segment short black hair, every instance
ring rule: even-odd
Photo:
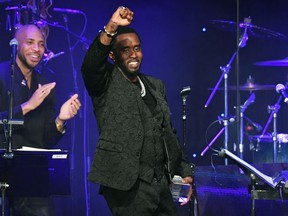
[[[117,30],[117,33],[113,38],[111,42],[111,50],[115,49],[114,48],[115,42],[116,44],[117,36],[118,36],[122,34],[133,33],[135,33],[139,39],[141,43],[141,41],[140,37],[136,30],[131,27],[125,26],[119,26]]]

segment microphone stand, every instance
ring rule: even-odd
[[[12,159],[14,156],[14,154],[12,150],[12,130],[13,125],[12,125],[10,120],[12,120],[13,114],[13,110],[14,88],[15,70],[15,61],[11,60],[13,61],[11,65],[11,81],[10,79],[11,87],[10,98],[9,102],[8,121],[7,123],[5,120],[3,121],[4,127],[6,129],[5,124],[8,124],[8,136],[7,134],[7,130],[5,137],[6,137],[7,147],[5,154],[2,157]]]
[[[11,63],[10,88],[9,102],[8,115],[8,121],[7,119],[1,120],[1,124],[3,124],[6,148],[6,150],[2,157],[5,159],[10,160],[14,158],[14,154],[12,150],[12,137],[13,125],[18,125],[23,124],[23,121],[13,120],[12,121],[13,116],[13,112],[14,86],[15,75],[16,55],[16,50],[17,46],[15,46],[12,54]],[[6,182],[0,182],[1,194],[2,212],[2,216],[6,215],[5,214],[5,194],[6,190],[9,186],[10,185]],[[16,40],[17,39],[13,39],[10,41],[10,45],[16,45],[16,42],[18,46],[18,42],[12,40]],[[7,176],[7,170],[10,171],[8,170],[10,169],[5,169],[5,178],[9,178]],[[11,163],[7,163],[5,166],[9,164]]]
[[[68,45],[69,49],[70,61],[72,69],[73,74],[74,88],[75,92],[79,95],[79,88],[77,82],[77,71],[75,67],[73,55],[72,51],[73,51],[71,44],[70,34],[73,33],[69,30],[68,25],[68,18],[66,14],[63,14],[62,13],[65,24],[65,28],[63,28],[66,32]],[[76,129],[76,119],[75,116],[72,120],[72,124],[71,143],[71,168],[70,166],[71,172],[72,178],[73,178],[75,166],[75,143],[76,137],[75,139]],[[79,118],[82,119],[82,113],[80,110],[79,114]],[[81,38],[79,37],[78,36],[78,40],[82,42],[83,42]],[[85,164],[88,161],[84,161]],[[89,210],[87,210],[86,214],[87,214]],[[86,146],[86,143],[83,144]],[[84,202],[87,203],[87,200]],[[74,32],[73,35],[74,36],[75,36]]]
[[[277,114],[280,108],[280,105],[279,105],[282,98],[282,96],[281,95],[274,106],[272,106],[268,105],[268,111],[270,114],[269,118],[264,128],[260,137],[260,140],[266,132],[268,127],[271,122],[271,121],[273,117],[273,131],[272,135],[273,145],[273,163],[276,163],[277,161],[277,126]]]
[[[8,119],[9,120],[5,119],[0,123],[3,124],[5,138],[6,146],[6,150],[3,156],[3,158],[7,159],[11,159],[15,156],[12,150],[12,137],[13,125],[23,125],[23,121],[15,120],[13,120],[13,116],[14,92],[15,73],[16,59],[16,50],[17,46],[14,47],[15,50],[12,55],[11,62],[10,89],[9,102],[8,115]],[[10,45],[15,45],[15,40],[17,39],[13,39],[10,41]],[[18,46],[18,42],[16,40],[17,44]]]
[[[77,82],[77,72],[74,63],[74,59],[72,54],[71,45],[71,41],[69,33],[67,31],[67,38],[69,50],[70,57],[70,61],[73,73],[74,89],[77,94],[79,94],[79,88]],[[75,137],[75,118],[73,118],[72,131],[72,136],[71,140],[72,144],[71,143],[72,148],[71,161],[72,161],[71,165],[71,169],[74,170],[74,155]],[[63,14],[62,13],[65,24],[66,29],[68,30],[68,18],[66,14]],[[80,111],[79,116],[80,114],[80,118],[82,117],[82,113]]]
[[[183,96],[185,97],[182,97],[182,118],[183,134],[183,146],[185,149],[186,143],[186,116],[187,118],[186,113],[186,100],[187,96]]]
[[[187,153],[185,152],[186,148],[186,118],[187,120],[186,111],[186,101],[188,96],[191,91],[190,85],[186,87],[183,87],[183,88],[180,93],[180,94],[182,98],[182,115],[183,133],[183,144],[184,152]],[[198,203],[197,192],[195,183],[195,179],[194,178],[193,187],[193,191],[194,191],[190,201],[189,202],[189,211],[188,215],[191,216],[198,216],[198,213],[195,214],[195,210],[199,211],[198,210]]]
[[[210,142],[204,149],[201,153],[200,155],[202,156],[206,153],[209,148],[210,150],[210,148],[218,138],[225,130],[225,125],[214,137]],[[218,120],[221,125],[223,121],[223,125],[225,121],[226,123],[227,121],[227,125],[228,127],[230,122],[231,123],[235,121],[236,120],[232,117],[231,119],[230,117],[227,119],[221,118],[223,117],[218,117]]]
[[[186,112],[186,101],[188,96],[191,91],[191,90],[190,86],[186,86],[188,87],[185,87],[181,90],[180,94],[182,98],[182,117],[183,133],[183,148],[185,148],[186,144],[186,117],[187,119]]]
[[[224,77],[224,120],[223,120],[225,135],[224,144],[224,148],[227,149],[228,149],[228,123],[226,119],[226,118],[228,115],[228,73],[230,72],[231,66],[232,63],[236,56],[237,52],[236,50],[232,56],[229,61],[227,65],[222,67],[221,65],[220,68],[221,72],[222,70],[222,74],[219,79],[217,83],[207,101],[205,105],[205,109],[209,104],[212,99],[222,80]],[[229,164],[228,163],[228,159],[226,157],[225,159],[225,165]]]

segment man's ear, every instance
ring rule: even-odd
[[[110,51],[109,54],[110,59],[114,62],[115,62],[115,56],[113,51]]]

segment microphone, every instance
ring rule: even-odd
[[[188,96],[191,91],[191,90],[190,86],[186,86],[185,88],[184,86],[180,93],[180,94],[182,98],[185,97],[186,98]]]
[[[246,110],[247,107],[251,105],[251,104],[255,102],[255,94],[254,91],[244,103],[242,107],[242,110]]]
[[[185,86],[187,87],[183,87],[183,88],[180,93],[180,94],[182,98],[182,103],[184,107],[186,104],[186,100],[188,96],[191,91],[191,90],[190,86]]]
[[[72,9],[62,8],[54,8],[52,9],[56,12],[64,13],[73,14],[82,14],[83,12],[79,10]]]
[[[18,42],[14,37],[10,42],[9,45],[10,45],[12,49],[11,56],[11,65],[14,65],[16,61],[17,50]]]
[[[279,83],[281,84],[277,84],[276,87],[276,92],[280,94],[281,94],[284,99],[284,102],[287,103],[288,103],[288,94],[286,90],[286,88],[283,84]]]
[[[251,19],[249,18],[244,18],[244,23],[242,23],[241,22],[240,27],[244,26],[245,28],[243,33],[240,39],[239,46],[241,48],[245,47],[246,45],[246,41],[247,43],[248,37],[247,30],[249,26],[251,23]]]

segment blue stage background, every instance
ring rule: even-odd
[[[50,79],[57,82],[57,93],[59,106],[70,95],[75,92],[79,93],[83,105],[80,114],[73,120],[69,122],[66,135],[57,147],[70,151],[71,197],[56,197],[58,215],[93,215],[105,216],[110,214],[104,199],[98,193],[98,185],[87,182],[86,178],[92,161],[98,136],[98,132],[90,99],[85,90],[80,72],[81,64],[87,48],[99,31],[107,22],[118,6],[123,5],[133,10],[135,14],[132,26],[140,33],[142,42],[144,57],[142,72],[164,80],[167,88],[167,98],[171,108],[172,121],[181,143],[183,142],[182,99],[179,94],[183,87],[190,86],[192,90],[187,99],[186,110],[187,117],[186,124],[186,144],[184,149],[188,159],[198,167],[210,165],[213,151],[209,150],[203,157],[199,156],[202,151],[224,125],[218,123],[208,126],[224,112],[224,90],[217,91],[208,107],[203,108],[213,88],[222,74],[219,66],[226,66],[237,48],[237,37],[236,32],[221,28],[218,24],[212,24],[210,20],[221,20],[237,22],[237,2],[239,2],[239,19],[241,23],[245,17],[251,17],[253,25],[283,34],[288,38],[288,15],[287,10],[288,2],[284,0],[256,0],[252,2],[248,0],[186,0],[174,1],[160,0],[156,1],[148,0],[105,1],[95,0],[63,0],[54,2],[48,12],[51,14],[49,29],[48,48],[55,53],[65,52],[65,54],[51,60],[42,70]],[[255,66],[256,61],[279,60],[286,58],[288,54],[288,40],[282,40],[275,38],[266,39],[269,33],[260,31],[258,37],[250,34],[246,46],[240,49],[239,58],[239,82],[242,86],[250,75],[258,85],[275,85],[279,83],[287,84],[288,79],[287,67]],[[267,109],[268,105],[274,105],[279,97],[274,89],[255,91],[256,101],[245,111],[245,116],[264,127],[269,117]],[[2,70],[9,61],[10,53],[9,42],[12,37],[11,33],[6,29],[7,15],[6,7],[23,1],[0,1],[0,69]],[[287,119],[288,115],[287,105],[281,102],[277,122],[277,128],[280,133],[288,133]],[[245,127],[244,148],[244,159],[253,164],[253,152],[250,148],[249,135],[256,136],[262,133],[253,128],[248,132]],[[229,148],[232,152],[237,143],[237,121],[229,127]],[[228,102],[229,114],[236,116],[237,96],[235,90],[230,90]],[[53,7],[81,10],[81,14],[65,14],[66,22],[69,32],[59,26],[65,26],[63,14],[53,11]],[[228,77],[229,85],[235,86],[237,82],[236,65],[234,59]],[[214,143],[213,148],[218,149],[223,148],[224,138],[223,133]],[[240,101],[242,105],[250,95],[250,91],[240,91]],[[212,157],[215,165],[224,165],[223,158]],[[273,129],[271,123],[266,131],[271,133]],[[67,36],[70,38],[73,49],[69,46]],[[224,79],[219,86],[223,89]],[[208,213],[204,215],[220,215],[213,213]],[[85,29],[85,15],[87,19],[87,25]],[[267,145],[273,145],[268,140]],[[232,211],[230,215],[236,215]]]

